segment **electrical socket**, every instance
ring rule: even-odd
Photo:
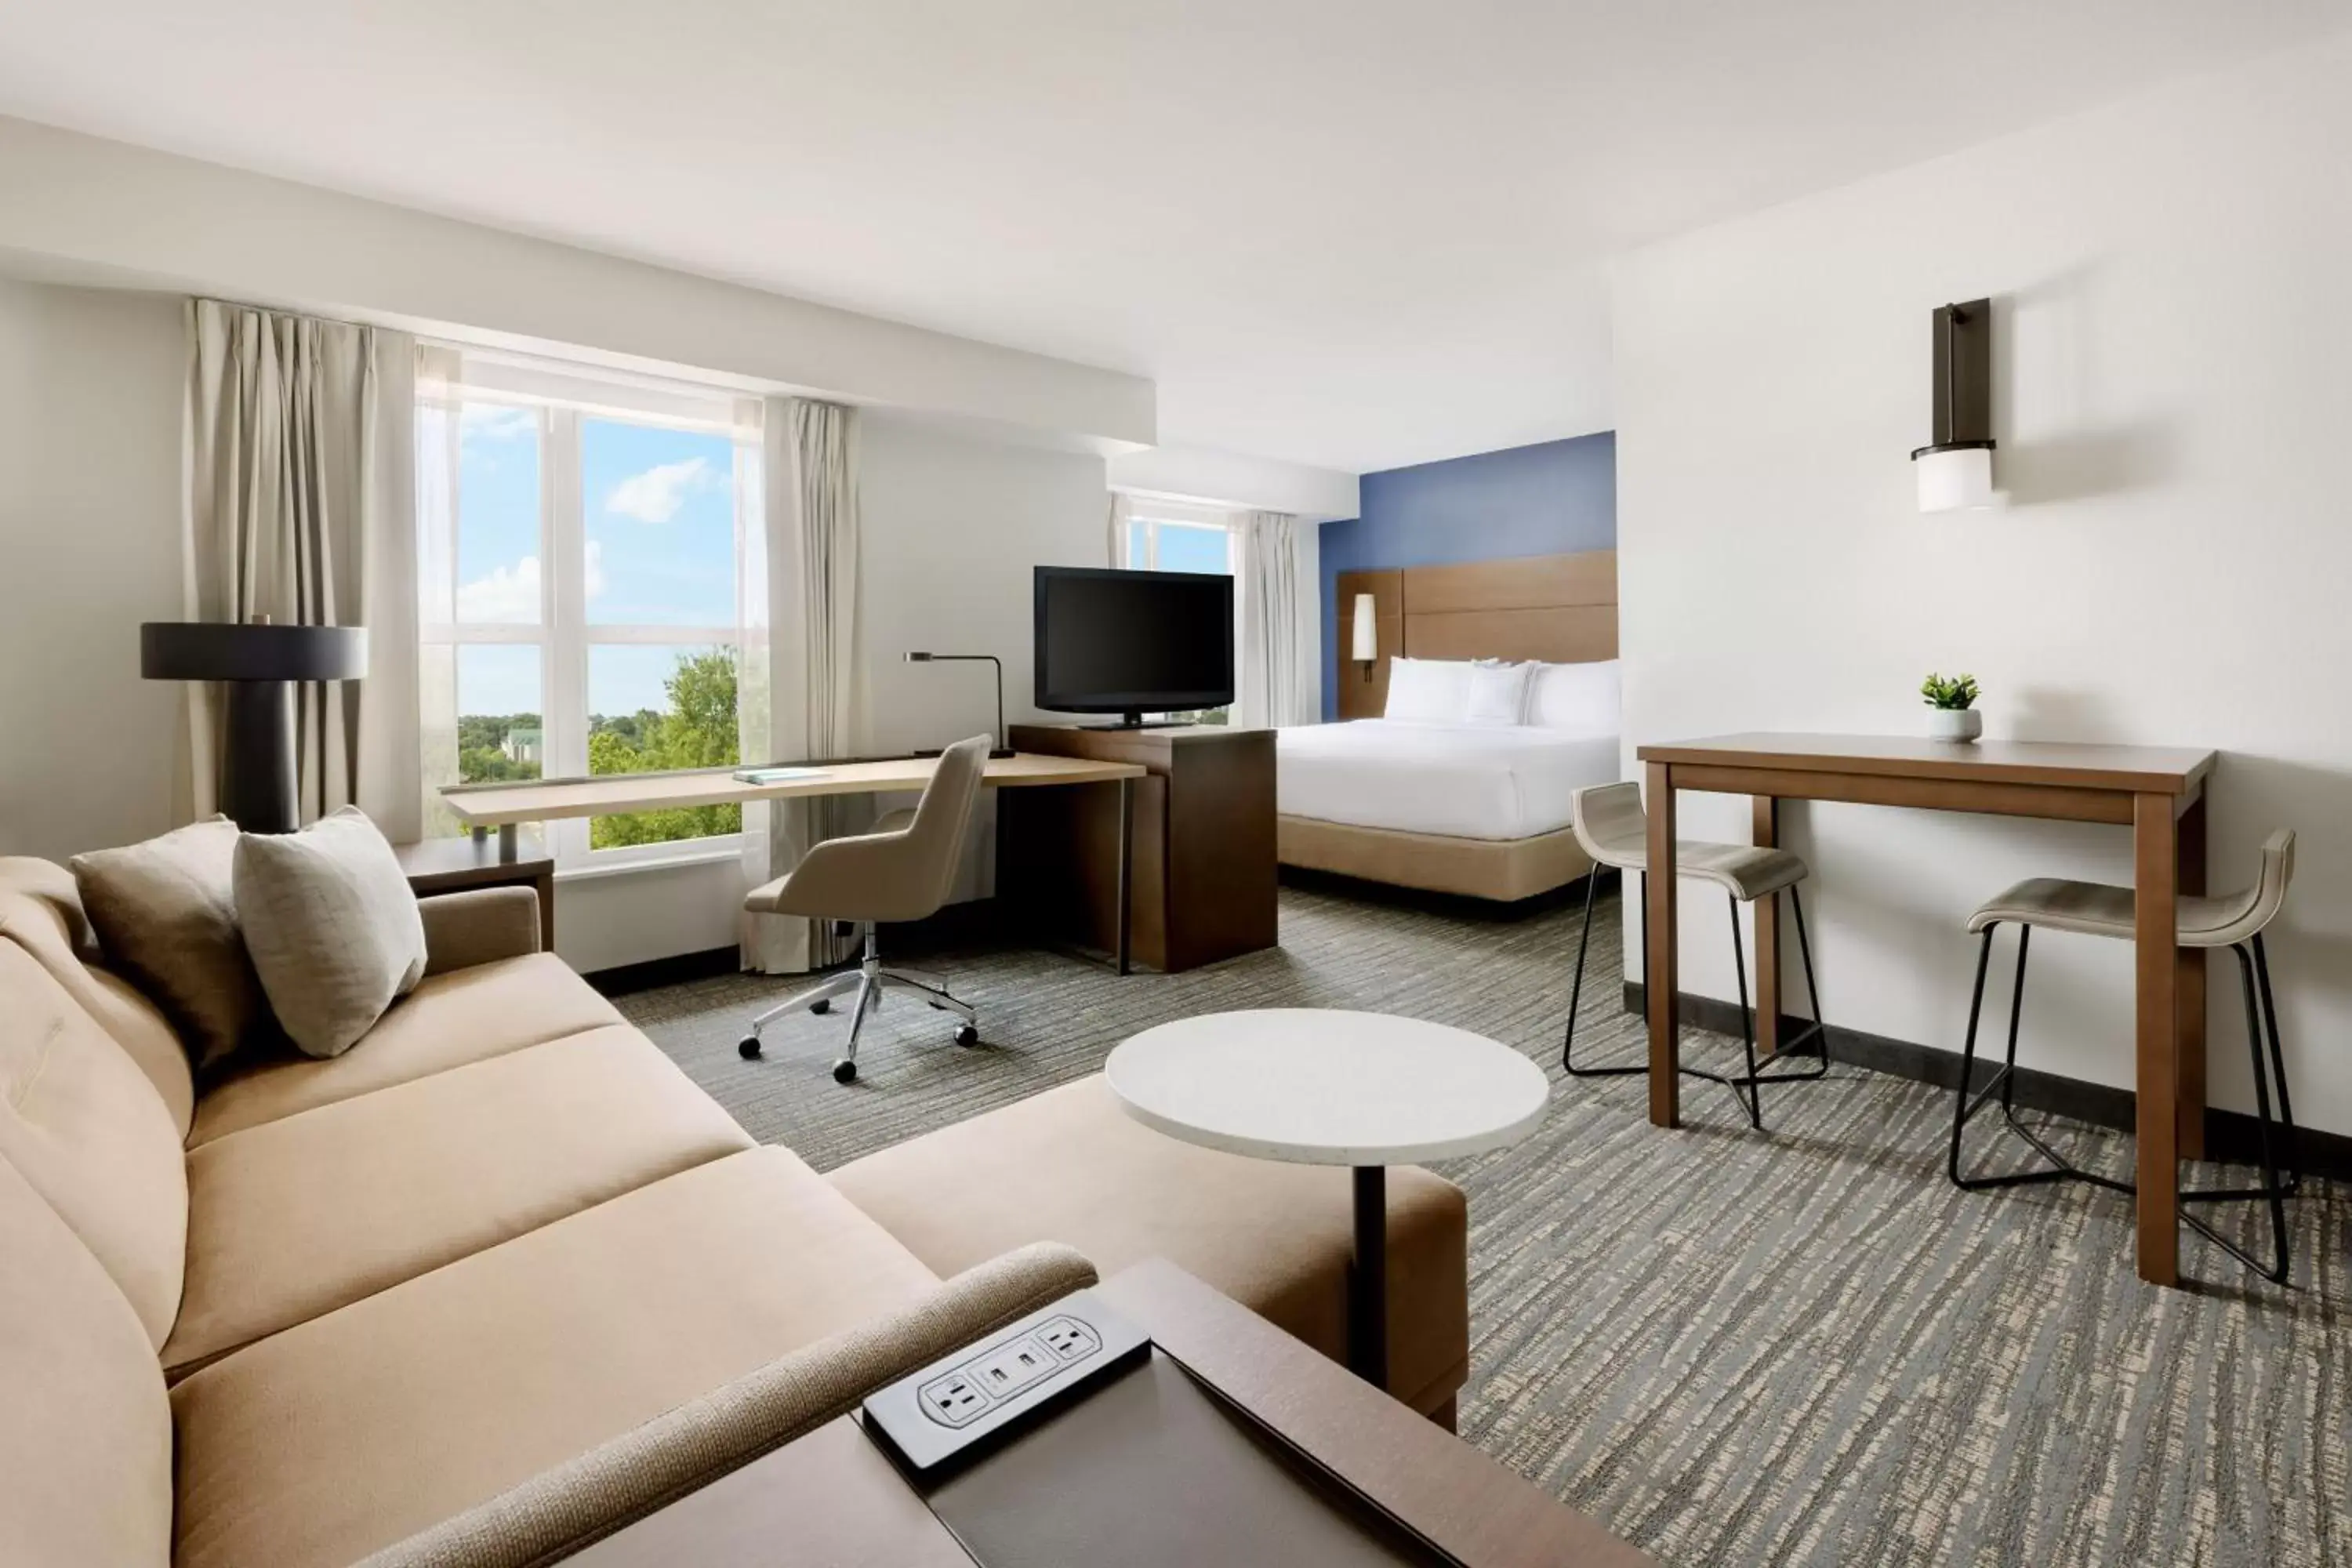
[[[1059,1367],[1060,1360],[1033,1335],[1017,1339],[965,1365],[964,1372],[992,1400],[1005,1397]]]
[[[919,1393],[919,1402],[927,1415],[949,1426],[962,1426],[988,1409],[991,1400],[964,1371],[958,1371],[923,1384]]]
[[[1072,1318],[1059,1317],[1043,1325],[1036,1335],[1047,1349],[1065,1361],[1080,1359],[1100,1348],[1100,1341],[1087,1326]]]

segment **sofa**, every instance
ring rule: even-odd
[[[819,1175],[785,1148],[759,1146],[653,1044],[540,943],[535,894],[505,888],[424,899],[426,978],[343,1056],[263,1058],[198,1089],[166,1017],[104,963],[63,867],[0,858],[0,1563],[297,1568],[300,1564],[527,1563],[558,1559],[852,1407],[869,1390],[1135,1259],[1162,1255],[1339,1359],[1350,1234],[1347,1173],[1249,1161],[1165,1140],[1118,1113],[1098,1078],[1066,1085]],[[1467,1370],[1465,1205],[1457,1189],[1427,1172],[1396,1171],[1390,1184],[1391,1387],[1444,1421]]]

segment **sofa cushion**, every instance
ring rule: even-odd
[[[1106,1277],[1145,1258],[1162,1256],[1334,1359],[1345,1360],[1346,1279],[1352,1248],[1352,1184],[1347,1169],[1255,1160],[1197,1147],[1151,1131],[1122,1113],[1099,1074],[966,1121],[856,1161],[831,1173],[833,1184],[937,1272],[948,1274],[1030,1240],[1063,1241],[1087,1256]],[[1444,1406],[1467,1373],[1466,1204],[1454,1185],[1419,1168],[1397,1167],[1387,1177],[1391,1388],[1424,1411]]]
[[[236,1131],[560,1037],[625,1022],[617,1011],[556,956],[542,952],[431,976],[390,1009],[362,1042],[340,1057],[322,1060],[287,1055],[258,1061],[214,1088],[199,1100],[189,1142],[192,1148]]]
[[[0,1563],[11,1564],[115,1564],[164,1568],[170,1558],[173,1500],[172,1426],[163,1384],[143,1327],[105,1270],[44,1199],[5,1161],[0,1161]]]
[[[110,965],[135,982],[173,1021],[198,1069],[211,1068],[241,1047],[268,1019],[266,1004],[238,928],[233,891],[233,863],[240,831],[228,818],[215,816],[138,844],[79,855],[68,863],[85,909]]]
[[[23,947],[115,1038],[156,1088],[183,1138],[190,1127],[194,1097],[191,1063],[170,1022],[144,994],[124,979],[98,965],[98,948],[70,873],[55,862],[31,858],[0,858],[0,934]]]
[[[111,1276],[159,1347],[170,1331],[181,1294],[187,1202],[184,1168],[178,1132],[154,1088],[113,1038],[26,951],[12,942],[0,942],[0,1154],[49,1203]]]
[[[236,848],[234,879],[237,918],[249,955],[278,1021],[298,1048],[314,1058],[340,1056],[370,1030],[396,998],[413,990],[425,973],[427,947],[415,898],[388,842],[364,813],[347,805],[292,834],[243,835]]]
[[[753,1147],[749,1136],[649,1041],[633,1029],[614,1026],[523,1049],[214,1140],[190,1153],[188,1276],[178,1321],[162,1359],[173,1375],[225,1352],[676,1173]]]
[[[796,1348],[915,1302],[935,1288],[934,1275],[787,1151],[761,1147],[684,1172],[250,1345],[186,1377],[171,1393],[179,1440],[178,1568],[286,1568],[347,1563],[462,1510]]]

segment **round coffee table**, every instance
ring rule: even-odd
[[[1139,1121],[1179,1140],[1251,1157],[1354,1168],[1354,1260],[1349,1281],[1349,1362],[1357,1374],[1385,1387],[1387,1368],[1385,1170],[1388,1165],[1471,1155],[1515,1142],[1541,1122],[1550,1089],[1544,1070],[1516,1049],[1462,1029],[1386,1015],[1323,1009],[1268,1009],[1205,1015],[1153,1027],[1120,1044],[1107,1059],[1106,1079],[1123,1109]]]

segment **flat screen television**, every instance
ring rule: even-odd
[[[1127,725],[1140,724],[1143,714],[1222,707],[1234,700],[1234,583],[1228,575],[1041,566],[1034,569],[1034,702],[1037,707],[1056,711],[1119,714]]]

